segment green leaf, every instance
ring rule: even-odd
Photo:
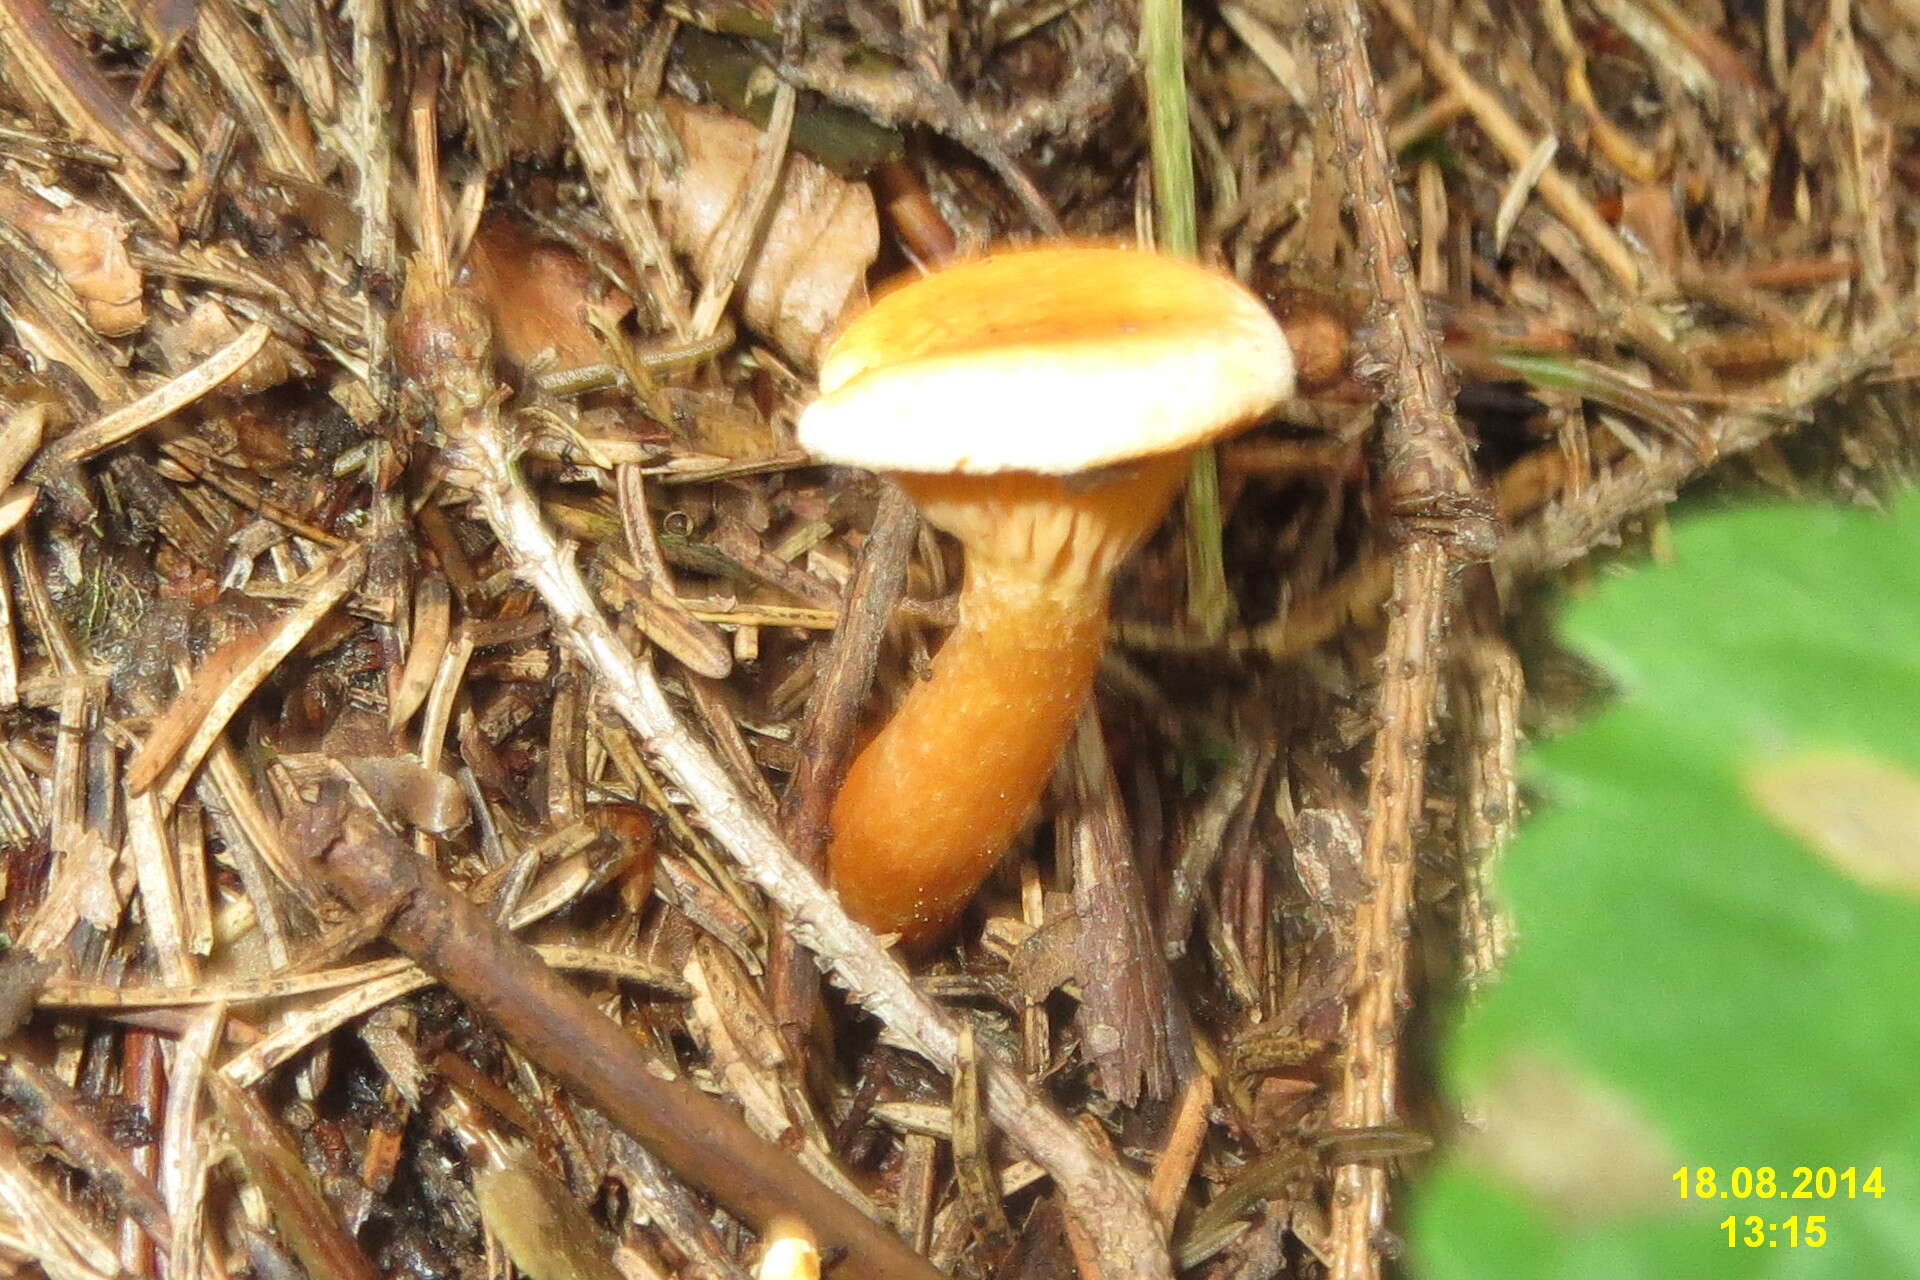
[[[1920,1280],[1920,497],[1906,496],[1889,513],[1766,507],[1690,519],[1675,529],[1672,563],[1615,577],[1566,614],[1563,633],[1617,681],[1619,701],[1580,729],[1530,752],[1531,775],[1547,798],[1506,857],[1499,879],[1519,940],[1504,979],[1466,1011],[1443,1051],[1446,1082],[1478,1126],[1417,1184],[1409,1218],[1411,1273],[1430,1280],[1842,1277]],[[1736,1167],[1773,1170],[1779,1197],[1682,1201],[1673,1173],[1711,1165],[1724,1192]],[[1855,1196],[1789,1198],[1797,1168],[1882,1169],[1883,1197]],[[1720,1221],[1758,1215],[1772,1244],[1732,1248]],[[1792,1245],[1786,1219],[1823,1216],[1824,1246]]]

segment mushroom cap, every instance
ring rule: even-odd
[[[1148,251],[1104,246],[1056,246],[1005,252],[936,272],[886,292],[831,343],[820,370],[821,397],[805,410],[798,425],[799,443],[821,459],[883,471],[982,474],[1017,471],[1065,475],[1197,446],[1256,421],[1293,393],[1295,369],[1286,337],[1264,304],[1232,278],[1198,264]]]

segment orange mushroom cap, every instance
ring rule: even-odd
[[[1287,339],[1263,302],[1232,278],[1183,259],[1113,246],[1059,246],[1008,252],[955,266],[890,290],[846,327],[830,346],[820,369],[821,396],[800,418],[799,443],[821,459],[886,471],[981,474],[1015,471],[1068,474],[1191,447],[1242,428],[1292,394],[1295,369]]]

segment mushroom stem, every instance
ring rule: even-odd
[[[886,726],[855,759],[833,807],[830,861],[836,886],[850,914],[878,932],[899,932],[906,943],[926,942],[949,926],[1020,831],[1075,723],[1098,666],[1107,614],[1106,582],[1066,585],[1031,581],[998,565],[970,561],[959,604],[959,620],[934,659],[932,677],[914,687]]]

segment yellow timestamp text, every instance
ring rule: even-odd
[[[1885,1195],[1884,1177],[1881,1167],[1793,1166],[1791,1170],[1761,1165],[1724,1168],[1713,1166],[1682,1166],[1671,1175],[1683,1200],[1741,1200],[1764,1199],[1797,1200],[1879,1199]]]
[[[1717,1225],[1726,1235],[1728,1248],[1762,1248],[1817,1249],[1825,1246],[1828,1238],[1825,1215],[1790,1216],[1779,1221],[1771,1221],[1759,1215],[1740,1216],[1730,1215]]]

